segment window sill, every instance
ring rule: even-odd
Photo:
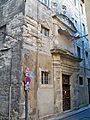
[[[53,88],[53,85],[49,84],[40,84],[39,88]]]
[[[79,85],[79,87],[84,87],[84,85]]]

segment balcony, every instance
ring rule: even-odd
[[[63,24],[64,27],[62,27],[60,26],[58,30],[58,33],[61,33],[67,36],[67,37],[71,37],[71,40],[73,37],[73,39],[79,36],[79,33],[78,33],[76,28],[71,20],[65,15],[60,13],[61,14],[57,13],[57,14],[51,17],[54,19],[56,19]]]

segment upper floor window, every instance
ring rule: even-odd
[[[84,5],[80,4],[81,8],[81,12],[83,15],[83,6]]]
[[[78,0],[74,0],[74,3],[76,7],[76,1]]]
[[[40,0],[41,2],[48,6],[49,6],[49,0]]]
[[[49,29],[41,25],[41,33],[45,35],[45,36],[49,36]]]
[[[1,27],[0,28],[0,47],[2,47],[2,46],[5,41],[5,39],[6,35],[4,34],[6,31],[6,25],[5,25]]]
[[[77,55],[80,59],[81,57],[81,52],[80,47],[77,46]]]
[[[83,77],[79,77],[79,85],[83,85]]]
[[[83,30],[84,35],[85,33],[86,29],[85,31],[85,26],[86,25],[82,24]]]
[[[86,53],[86,58],[88,58],[88,52],[86,50],[85,55]]]

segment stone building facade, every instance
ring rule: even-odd
[[[89,24],[90,16],[90,10],[89,5],[90,7],[90,1],[88,0],[85,1],[85,6],[87,19],[88,31],[89,37],[90,39],[90,22]]]
[[[88,26],[88,37],[90,39],[90,23],[89,22],[90,21],[90,8],[89,9],[90,1],[88,0],[85,1],[85,10],[86,10],[86,16],[87,16],[87,26]],[[88,86],[90,86],[90,82],[88,81]],[[89,96],[90,96],[90,87],[88,91],[89,91]],[[89,45],[90,45],[90,41],[89,41]],[[89,99],[89,103],[90,103],[90,99]],[[90,51],[89,51],[90,52]],[[89,97],[90,98],[90,97]]]
[[[15,119],[23,120],[25,117],[25,94],[23,86],[24,74],[27,65],[30,69],[31,73],[31,79],[29,96],[28,101],[28,108],[29,112],[28,117],[34,119],[32,120],[47,118],[47,116],[51,116],[57,113],[60,113],[64,111],[71,110],[84,106],[89,104],[88,82],[90,79],[90,62],[89,57],[90,59],[89,45],[89,41],[87,37],[87,25],[86,18],[84,1],[82,0],[38,0],[5,0],[4,2],[0,1],[0,62],[0,117],[7,120],[9,115],[12,120]]]

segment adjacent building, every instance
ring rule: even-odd
[[[89,91],[90,71],[90,52],[87,25],[86,17],[84,0],[24,0],[7,0],[0,3],[0,117],[7,120],[11,118],[12,120],[16,118],[16,119],[23,120],[25,117],[25,97],[26,97],[24,89],[24,85],[23,81],[25,77],[24,74],[27,66],[29,67],[31,72],[31,78],[29,95],[28,100],[28,108],[29,112],[28,117],[30,119],[37,120],[49,117],[49,116],[69,110],[71,110],[85,106],[89,104],[90,99],[88,89]]]
[[[90,25],[89,20],[90,22],[90,10],[89,5],[90,7],[90,1],[88,0],[86,0],[85,3],[86,14],[87,18],[87,22],[88,32],[89,43],[90,45]],[[88,81],[88,88],[90,85],[90,78]],[[89,98],[90,98],[90,88],[89,90]],[[89,103],[90,103],[90,99],[89,99]],[[89,50],[89,52],[90,52],[90,51]]]
[[[90,1],[88,0],[86,0],[85,3],[86,14],[87,18],[87,23],[88,27],[89,39],[90,37],[90,26],[89,22],[90,18],[90,7],[89,9]]]

